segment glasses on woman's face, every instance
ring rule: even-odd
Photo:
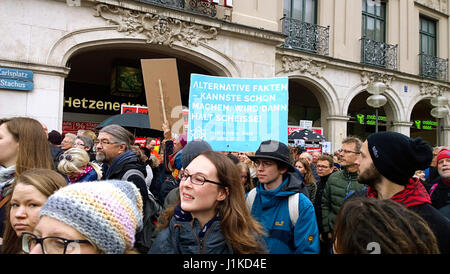
[[[206,179],[203,175],[199,174],[193,174],[191,175],[186,172],[187,171],[182,171],[180,175],[181,177],[181,181],[185,181],[189,178],[190,178],[190,182],[195,185],[204,185],[205,182],[223,186],[223,184],[218,182],[213,181]]]
[[[74,147],[83,147],[84,148],[85,147],[84,143],[78,142],[77,141],[74,145]]]
[[[79,244],[90,244],[90,242],[86,240],[70,240],[60,237],[52,236],[40,238],[31,233],[25,232],[22,235],[22,250],[26,253],[30,253],[38,243],[41,245],[43,255],[44,254],[75,254],[80,253],[80,249]]]

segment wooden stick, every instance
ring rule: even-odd
[[[160,93],[162,109],[163,114],[164,122],[167,122],[166,112],[165,109],[165,105],[163,95],[162,85],[162,81],[160,79],[158,80]]]

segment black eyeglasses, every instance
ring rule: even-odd
[[[61,160],[66,159],[68,161],[72,161],[72,155],[70,154],[61,154],[59,157],[59,161],[63,161]]]
[[[346,154],[351,153],[360,154],[360,152],[352,151],[343,149],[339,149],[338,152],[341,153],[342,153],[342,152]]]
[[[103,140],[99,140],[98,143],[99,144],[103,145],[101,146],[113,144],[118,144],[121,142],[111,142],[106,139],[101,139]]]
[[[42,249],[43,254],[66,254],[66,252],[70,254],[80,254],[80,249],[78,244],[90,244],[89,240],[70,240],[60,237],[52,236],[41,238],[39,238],[35,235],[31,233],[25,232],[22,235],[22,249],[25,253],[29,253],[37,244],[40,244]]]
[[[184,171],[180,173],[181,179],[181,181],[186,181],[189,177],[191,182],[191,183],[197,185],[204,185],[205,182],[207,182],[218,185],[223,186],[224,186],[224,184],[206,179],[203,175],[199,174],[193,174],[191,175]]]

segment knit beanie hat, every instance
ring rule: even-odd
[[[186,168],[192,160],[200,154],[205,151],[212,151],[212,148],[206,141],[199,139],[191,141],[183,148],[181,158],[181,164],[183,168]]]
[[[433,157],[432,148],[419,137],[414,139],[412,139],[402,134],[394,132],[380,132],[371,134],[367,138],[369,152],[375,166],[379,173],[394,183],[401,185],[406,185],[411,177],[413,176],[416,170],[423,170],[429,167]]]
[[[101,250],[108,254],[122,254],[127,250],[133,248],[135,240],[135,234],[142,229],[143,223],[143,205],[142,198],[139,191],[132,183],[126,181],[112,180],[106,181],[86,182],[74,184],[62,188],[49,197],[41,209],[39,217],[48,216],[58,220],[72,227],[89,239]]]
[[[437,163],[442,159],[446,158],[450,158],[450,150],[448,149],[441,149],[438,154],[436,159],[436,163]]]

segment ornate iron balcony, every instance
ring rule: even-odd
[[[435,79],[444,81],[448,81],[448,60],[450,59],[444,59],[429,55],[421,53],[420,56],[420,76]]]
[[[136,0],[139,2],[147,3],[165,7],[170,8],[180,9],[184,10],[185,4],[185,0]]]
[[[375,41],[364,37],[361,40],[361,62],[365,64],[371,65],[388,69],[396,70],[398,69],[397,64],[397,51],[398,45],[392,45],[382,42]]]
[[[329,55],[329,26],[325,27],[300,21],[301,20],[285,17],[282,20],[282,24],[283,34],[288,35],[283,46],[287,48],[297,49],[303,51],[309,52],[321,55]]]
[[[216,5],[210,2],[206,2],[201,0],[138,0],[136,1],[151,4],[163,7],[175,9],[188,11],[208,16],[212,17],[216,17],[217,13]]]

